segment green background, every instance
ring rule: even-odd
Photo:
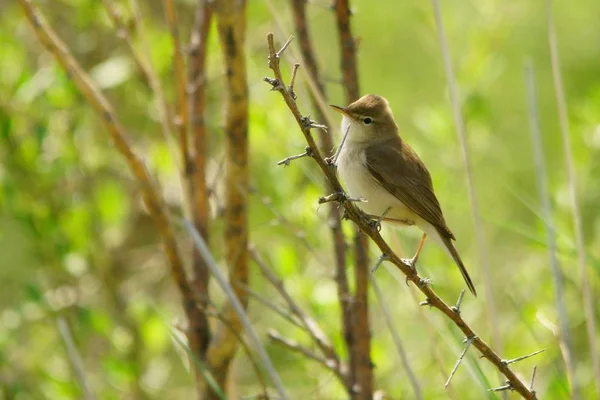
[[[145,398],[176,399],[193,396],[193,376],[188,372],[185,351],[172,337],[183,324],[179,293],[170,277],[154,225],[144,210],[134,181],[98,119],[50,53],[44,52],[16,1],[0,1],[0,388],[0,399],[78,398],[82,396],[57,329],[57,318],[68,320],[94,392],[102,399],[128,398],[138,391]],[[546,347],[545,353],[512,366],[526,382],[537,364],[536,389],[542,399],[569,399],[569,385],[556,334],[558,323],[552,279],[537,190],[527,110],[524,65],[530,59],[536,70],[543,142],[576,369],[575,379],[585,399],[596,398],[586,332],[568,184],[549,56],[545,2],[443,1],[442,13],[463,106],[474,180],[485,231],[497,331],[502,343],[491,344],[507,360]],[[286,168],[275,166],[281,158],[302,152],[306,143],[282,101],[261,79],[269,74],[265,33],[273,31],[280,42],[294,31],[287,1],[248,1],[247,41],[250,126],[251,192],[249,196],[251,241],[285,282],[288,290],[333,339],[336,347],[343,350],[326,207],[316,203],[324,193],[321,174],[312,161],[301,158]],[[481,294],[485,294],[482,264],[473,226],[461,150],[454,125],[431,3],[427,1],[353,1],[352,31],[358,40],[360,91],[388,97],[402,136],[414,147],[429,168],[447,220],[458,239],[456,244]],[[161,133],[157,110],[125,44],[118,37],[100,1],[89,0],[36,2],[58,33],[114,105],[136,149],[148,165],[175,214],[180,214],[182,193],[172,145]],[[597,1],[557,2],[554,9],[591,287],[597,289],[600,282],[600,152],[600,49]],[[486,389],[504,384],[491,365],[471,349],[448,390],[443,385],[462,348],[460,332],[436,311],[417,306],[423,298],[388,264],[376,274],[413,369],[427,399],[467,399],[496,398]],[[249,314],[293,398],[342,399],[345,393],[330,371],[268,342],[265,334],[270,327],[307,345],[310,338],[253,300]],[[208,122],[210,130],[209,182],[213,184],[211,242],[216,258],[222,258],[221,169],[223,150],[221,98],[223,86],[220,50],[213,25],[208,52]],[[393,399],[414,397],[376,298],[371,295],[372,351],[377,386]],[[315,0],[308,5],[312,37],[331,103],[344,105],[335,17],[325,0]],[[174,101],[173,49],[160,1],[142,2],[145,34],[151,44],[151,57],[171,105]],[[421,271],[433,280],[437,293],[453,303],[464,283],[451,261],[432,243],[427,243],[420,262]],[[487,295],[476,299],[466,295],[462,313],[487,343],[493,339]],[[246,354],[240,351],[232,371],[241,396],[260,391]],[[416,229],[384,230],[385,237],[403,256],[411,255],[420,235]],[[192,0],[177,2],[181,34],[187,43],[194,7]],[[254,269],[251,286],[274,300],[279,297]],[[302,112],[311,113],[304,73],[296,85]],[[286,75],[299,52],[295,41],[282,62]],[[180,243],[187,255],[192,250],[189,237],[180,229]],[[215,285],[213,302],[219,304],[224,295]],[[350,221],[343,224],[348,239],[354,230]],[[372,260],[379,256],[371,245]]]

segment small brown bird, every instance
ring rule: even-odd
[[[426,167],[415,152],[400,136],[388,102],[385,98],[375,95],[366,95],[344,108],[337,106],[331,106],[343,114],[342,125],[342,133],[347,135],[337,158],[337,165],[340,176],[346,185],[348,193],[351,197],[364,197],[368,202],[358,203],[362,210],[376,218],[384,215],[383,220],[406,225],[416,225],[424,232],[414,257],[405,261],[414,268],[427,235],[434,238],[456,262],[469,289],[476,297],[476,290],[453,243],[455,236],[447,226],[439,203],[435,195],[430,175]]]

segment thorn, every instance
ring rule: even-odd
[[[488,392],[499,392],[504,391],[513,390],[513,388],[512,384],[508,381],[507,382],[506,380],[505,385],[495,388],[488,389]]]
[[[465,292],[464,288],[460,293],[457,301],[455,306],[451,307],[451,308],[456,314],[460,314],[460,308]]]
[[[476,336],[472,336],[472,337],[466,339],[466,343],[465,347],[459,357],[453,368],[449,377],[445,384],[445,388],[447,388],[456,372],[472,342],[475,340]]]
[[[378,259],[376,263],[371,269],[371,273],[375,273],[375,272],[383,262],[389,258],[389,257],[387,254],[383,253]]]
[[[367,200],[361,197],[357,198],[353,198],[348,196],[346,193],[342,192],[338,192],[319,198],[318,203],[321,204],[329,202],[341,202],[345,201],[354,202],[367,202]]]
[[[315,121],[310,118],[310,116],[302,116],[300,120],[301,123],[304,128],[315,128],[322,129],[327,132],[327,126],[325,125],[319,124]]]
[[[263,80],[264,81],[268,83],[272,86],[271,91],[279,91],[283,88],[278,80],[274,78],[264,77]]]
[[[278,162],[277,165],[280,165],[289,166],[291,161],[301,158],[306,157],[311,157],[312,155],[312,150],[307,146],[304,153],[296,155],[290,156]]]
[[[505,365],[507,365],[532,357],[545,351],[547,349],[543,349],[534,352],[527,355],[508,360],[502,360],[501,362]]]
[[[295,63],[293,67],[292,75],[291,76],[290,83],[288,87],[288,91],[293,99],[296,100],[297,96],[294,91],[294,86],[297,73],[298,69],[299,69],[300,65],[299,63]]]
[[[535,376],[536,376],[537,365],[536,364],[533,368],[532,376],[530,382],[530,391],[535,394],[534,385]]]
[[[281,48],[275,55],[279,59],[294,38],[293,36],[290,36]]]
[[[337,165],[337,161],[343,147],[347,138],[351,124],[350,126],[349,124],[345,131],[344,136],[343,136],[339,146],[334,156],[333,155],[332,163],[333,165]]]
[[[421,306],[431,306],[430,300],[428,298],[418,304]]]

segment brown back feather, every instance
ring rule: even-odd
[[[442,236],[455,240],[454,236],[445,222],[439,202],[434,193],[431,177],[426,167],[411,147],[402,141],[399,136],[390,136],[366,148],[366,161],[368,169],[377,181],[389,192],[401,201],[411,210],[422,218],[436,227]]]

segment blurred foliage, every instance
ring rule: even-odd
[[[65,317],[84,362],[86,375],[99,399],[142,398],[172,399],[191,398],[194,388],[185,351],[173,337],[183,322],[178,293],[171,279],[153,226],[143,207],[135,184],[93,112],[49,53],[43,51],[16,2],[0,1],[0,310],[0,399],[82,398],[56,324],[57,316]],[[544,2],[483,1],[443,2],[444,19],[463,100],[476,184],[488,239],[503,358],[512,358],[546,347],[546,353],[513,366],[527,381],[534,363],[538,365],[536,389],[543,399],[567,399],[568,383],[560,350],[552,329],[557,323],[552,283],[536,188],[526,108],[523,63],[530,58],[536,66],[544,144],[577,368],[576,379],[586,400],[595,398],[582,306],[567,185],[549,62]],[[293,33],[287,1],[249,1],[247,45],[250,94],[251,186],[251,241],[275,268],[289,290],[333,338],[338,349],[343,349],[325,208],[315,202],[323,194],[322,177],[308,159],[297,160],[288,168],[276,167],[277,160],[301,152],[305,144],[284,104],[261,80],[267,74],[265,33],[275,31],[280,40]],[[460,150],[456,139],[431,3],[355,0],[353,30],[359,41],[359,69],[362,89],[388,97],[402,133],[428,165],[449,222],[459,240],[457,244],[478,286],[482,287]],[[154,99],[99,1],[88,0],[36,2],[76,56],[114,104],[134,144],[161,185],[171,207],[179,214],[182,196],[177,161],[161,132]],[[576,6],[558,1],[555,11],[592,284],[597,291],[600,280],[600,81],[599,2],[584,0]],[[471,350],[447,392],[442,387],[462,347],[460,334],[440,315],[418,307],[420,299],[395,270],[381,268],[377,275],[426,398],[482,399],[496,397],[485,390],[502,384],[492,367]],[[296,354],[271,345],[264,334],[272,327],[308,345],[308,337],[254,301],[249,313],[293,398],[342,399],[345,394],[331,373]],[[211,243],[216,257],[221,257],[220,195],[222,69],[214,28],[209,43],[208,122],[211,130],[209,182],[215,185]],[[372,329],[376,384],[394,399],[414,396],[376,301],[372,296]],[[316,0],[308,4],[312,33],[331,103],[340,104],[342,98],[335,22],[326,0]],[[173,103],[172,44],[159,1],[143,2],[144,32],[151,46],[151,61]],[[428,243],[420,266],[444,298],[452,303],[463,283],[460,276],[440,250]],[[483,296],[465,300],[463,313],[485,340],[492,338]],[[246,353],[240,351],[232,373],[242,395],[260,391]],[[417,231],[386,232],[394,247],[410,253],[418,237]],[[194,4],[184,0],[177,2],[182,35],[189,37]],[[275,300],[275,291],[253,270],[252,287]],[[311,113],[306,88],[297,87],[302,111]],[[187,235],[180,231],[181,246],[191,252]],[[223,296],[215,286],[213,301],[218,304]],[[128,15],[127,1],[118,5]]]

